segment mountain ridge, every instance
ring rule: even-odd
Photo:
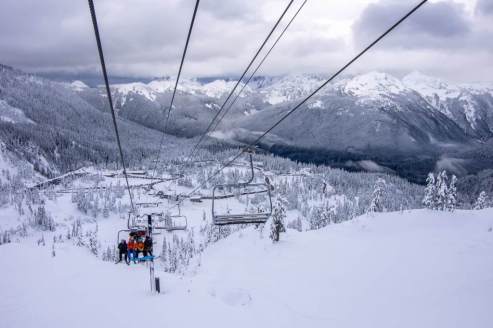
[[[487,156],[477,155],[487,152],[491,143],[485,142],[493,138],[493,88],[488,84],[452,84],[415,72],[400,79],[383,72],[370,72],[365,74],[341,78],[324,88],[263,140],[261,146],[275,153],[300,160],[349,168],[367,169],[368,159],[376,164],[372,167],[382,167],[414,179],[412,163],[424,163],[418,174],[421,180],[427,171],[435,170],[450,157],[454,163],[461,163],[460,171],[468,172],[471,166],[476,171],[490,164]],[[0,122],[3,130],[2,139],[8,147],[20,133],[24,144],[29,134],[27,150],[38,147],[48,161],[61,163],[67,154],[60,156],[58,147],[68,150],[75,138],[84,149],[84,157],[91,161],[114,161],[115,157],[112,132],[108,127],[109,111],[105,91],[102,87],[93,88],[80,81],[69,83],[55,82],[2,65],[0,71]],[[250,142],[273,124],[324,81],[324,76],[309,74],[295,74],[279,77],[258,77],[254,79],[216,130],[206,140],[206,145],[222,142]],[[115,107],[124,130],[133,131],[131,158],[138,152],[142,158],[153,153],[165,122],[165,113],[168,108],[174,84],[172,76],[147,82],[136,82],[112,85]],[[183,137],[192,138],[202,134],[225,100],[235,81],[226,79],[204,81],[199,79],[183,79],[179,85],[167,132],[173,136],[173,145],[187,143]],[[100,135],[104,129],[103,145],[89,135]],[[70,151],[69,161],[79,157],[76,147]],[[34,132],[27,124],[41,125],[40,132]],[[57,146],[49,146],[50,139]],[[92,133],[87,135],[87,126]],[[50,132],[56,127],[57,133]]]

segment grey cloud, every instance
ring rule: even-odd
[[[306,56],[314,53],[319,54],[329,53],[339,51],[347,47],[346,43],[342,39],[326,38],[314,36],[301,36],[296,38],[292,38],[292,42],[286,43],[281,44],[277,50],[278,53],[294,55],[293,56],[297,57],[302,56]]]
[[[217,0],[213,1],[203,1],[201,5],[201,9],[208,11],[212,15],[218,18],[231,20],[230,19],[246,18],[248,19],[259,18],[258,11],[258,7],[259,1],[230,0]]]
[[[86,0],[2,0],[0,14],[0,63],[35,72],[92,74],[100,77],[99,62]],[[466,16],[462,7],[452,2],[428,3],[418,14],[392,34],[378,49],[380,53],[366,56],[352,68],[391,70],[421,70],[425,64],[432,68],[442,65],[446,54],[448,64],[462,67],[467,60],[473,63],[483,63],[481,69],[447,70],[460,78],[476,80],[479,75],[484,80],[493,75],[487,64],[493,50],[491,25],[487,16],[489,0],[477,2],[476,16]],[[195,0],[94,0],[98,16],[110,76],[151,77],[176,74]],[[340,33],[331,29],[345,26],[347,20],[326,19],[325,14],[344,7],[338,1],[311,0],[273,52],[258,74],[279,75],[290,73],[330,73],[344,64],[355,51],[373,39],[412,5],[411,1],[389,0],[368,6],[352,26],[356,48]],[[289,0],[201,0],[183,74],[187,76],[237,76],[245,67]],[[402,51],[411,51],[413,60],[402,65],[402,58],[394,59]],[[296,0],[287,17],[291,16],[302,0]]]
[[[98,60],[87,1],[39,0],[2,0],[2,7],[9,9],[0,11],[0,62],[32,71],[84,71],[99,72]],[[132,0],[115,0],[99,1],[95,0],[95,5],[110,73],[135,74],[154,76],[165,74],[174,74],[183,48],[189,22],[193,11],[194,1],[188,0],[176,0],[172,1],[150,0],[139,2]],[[210,0],[201,2],[188,56],[189,60],[204,64],[206,59],[223,57],[240,59],[243,53],[251,53],[270,28],[271,24],[260,17],[259,8],[260,0],[245,1],[235,0]],[[278,2],[280,11],[285,6],[285,2]],[[190,63],[185,69],[194,66]]]
[[[436,3],[427,3],[390,35],[386,38],[382,44],[387,47],[408,48],[453,48],[462,46],[460,40],[468,37],[471,32],[468,19],[462,6],[458,4],[449,2],[440,2]],[[353,27],[354,39],[358,45],[362,45],[367,44],[374,39],[394,23],[408,11],[411,9],[411,4],[407,1],[405,2],[383,1],[378,3],[369,5],[355,23]]]
[[[491,0],[477,0],[475,11],[476,14],[483,15],[493,15],[493,1]]]

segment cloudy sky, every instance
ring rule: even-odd
[[[420,11],[347,72],[353,74],[374,70],[386,71],[399,76],[415,70],[454,81],[493,81],[493,0],[430,0]],[[359,50],[369,43],[420,0],[308,0],[306,5],[264,65],[260,75],[280,75],[290,73],[332,73]],[[99,74],[99,65],[87,0],[2,0],[0,6],[0,62],[32,72],[41,72]],[[110,75],[142,77],[150,77],[176,74],[195,0],[94,0]],[[290,0],[201,0],[184,70],[185,76],[238,76],[247,64]],[[295,0],[284,23],[293,15],[304,0]]]

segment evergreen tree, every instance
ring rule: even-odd
[[[373,213],[374,212],[380,212],[384,211],[383,200],[383,194],[385,186],[385,180],[379,178],[376,183],[375,185],[367,212]]]
[[[309,220],[310,228],[311,230],[315,230],[321,228],[322,226],[322,212],[320,207],[314,207],[316,208],[312,208],[309,214]]]
[[[456,189],[457,177],[453,174],[449,185],[447,190],[446,199],[446,206],[447,210],[452,211],[454,211],[457,205],[457,187]]]
[[[162,248],[160,256],[160,258],[163,264],[165,271],[167,271],[168,263],[168,246],[166,238],[166,235],[163,235],[163,241]]]
[[[435,209],[444,211],[447,207],[448,191],[447,181],[448,179],[446,171],[444,170],[438,174],[436,181],[436,190],[435,205]]]
[[[473,207],[475,210],[479,210],[483,209],[487,207],[487,195],[485,191],[481,191]]]
[[[435,209],[436,207],[435,201],[436,199],[436,186],[434,174],[430,172],[426,180],[427,185],[426,185],[424,197],[422,201],[422,203],[426,208],[431,209]]]
[[[286,217],[286,213],[285,202],[281,197],[278,197],[275,205],[273,209],[271,225],[271,229],[270,236],[271,240],[275,243],[279,241],[281,233],[286,231],[284,224],[284,221]]]
[[[103,212],[102,213],[104,218],[108,218],[109,216],[109,209],[106,203],[105,204],[103,210]]]
[[[87,242],[86,244],[90,251],[96,256],[100,255],[99,254],[99,250],[98,233],[98,227],[96,224],[96,229],[93,231],[88,231],[86,234]]]
[[[326,204],[326,206],[324,206],[322,213],[322,218],[323,226],[326,226],[334,222],[335,222],[336,212],[336,208],[335,206]]]

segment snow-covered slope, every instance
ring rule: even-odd
[[[23,111],[15,107],[10,106],[5,100],[0,100],[0,121],[2,121],[14,124],[17,123],[28,123],[35,124],[35,122],[30,119],[25,115]]]
[[[433,77],[427,76],[421,73],[417,72],[413,72],[403,78],[403,82],[410,88],[414,89],[418,92],[424,97],[432,104],[439,107],[440,103],[450,98],[457,98],[460,94],[460,90],[458,87],[451,85],[444,81]]]
[[[40,78],[0,64],[0,142],[4,144],[22,160],[29,162],[43,175],[50,176],[76,169],[90,162],[94,163],[104,158],[111,161],[117,158],[114,132],[108,128],[111,118],[107,109],[107,99],[96,93],[97,104],[105,104],[101,107],[93,106],[86,100],[82,99],[81,95],[91,95],[99,90],[85,87],[78,83],[75,84],[80,91],[74,91],[69,85]],[[143,153],[154,154],[159,142],[160,132],[126,120],[119,120],[120,133],[125,141],[122,146],[133,148],[128,155],[138,153],[141,159]],[[175,142],[185,142],[173,137],[168,145],[172,147]]]
[[[33,165],[24,159],[15,154],[8,150],[6,144],[0,141],[0,185],[4,183],[7,186],[11,184],[13,185],[21,181],[24,183],[27,182],[39,182],[45,179],[35,171]],[[40,162],[47,162],[40,155]],[[1,224],[0,227],[1,230]]]
[[[0,246],[0,257],[7,259],[0,281],[0,315],[3,325],[10,328],[51,327],[197,327],[390,327],[416,328],[457,327],[487,328],[491,326],[491,308],[493,257],[493,209],[478,211],[437,212],[421,210],[398,213],[377,214],[373,217],[364,216],[353,221],[310,232],[301,233],[289,230],[280,243],[275,245],[253,228],[238,232],[208,248],[202,256],[202,265],[192,269],[182,277],[160,272],[163,294],[151,295],[148,291],[148,270],[142,265],[116,265],[99,261],[86,250],[65,244],[57,244],[56,257],[51,257],[51,248],[34,246],[34,240]]]

